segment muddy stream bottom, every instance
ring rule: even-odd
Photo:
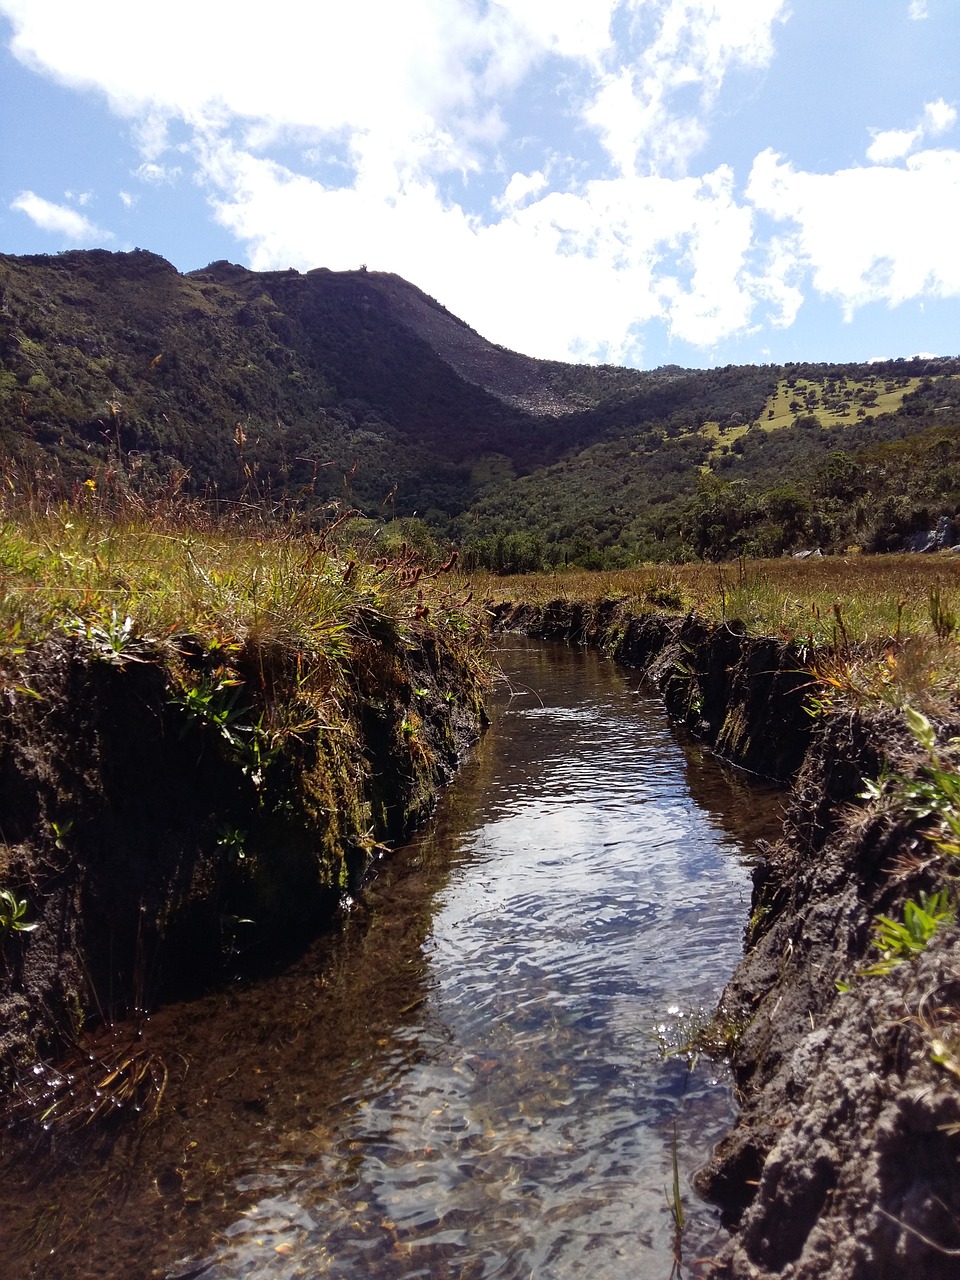
[[[673,732],[658,700],[637,691],[638,679],[595,653],[510,639],[499,656],[506,678],[493,698],[492,727],[420,836],[388,856],[338,936],[321,939],[284,972],[155,1014],[136,1043],[169,1074],[162,1107],[152,1124],[47,1138],[36,1151],[7,1153],[0,1178],[0,1243],[4,1277],[242,1280],[585,1277],[664,1280],[676,1273],[670,1209],[675,1132],[685,1216],[682,1275],[696,1275],[721,1238],[715,1212],[697,1199],[688,1181],[734,1115],[731,1086],[723,1068],[664,1055],[663,1043],[681,1043],[713,1004],[739,957],[756,838],[776,832],[780,793],[714,761]]]

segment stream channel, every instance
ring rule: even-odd
[[[506,637],[498,657],[506,677],[490,698],[492,726],[420,835],[387,858],[339,933],[321,939],[280,973],[156,1013],[142,1035],[170,1072],[163,1103],[153,1124],[57,1142],[42,1158],[5,1159],[0,1181],[0,1241],[5,1275],[64,1280],[158,1277],[167,1280],[291,1280],[318,1276],[394,1278],[664,1280],[675,1273],[673,1221],[668,1200],[676,1148],[685,1210],[684,1258],[710,1255],[722,1237],[714,1211],[697,1199],[688,1181],[736,1113],[724,1068],[664,1054],[663,1043],[681,1043],[718,994],[739,959],[756,839],[776,833],[781,792],[722,764],[674,731],[657,697],[638,689],[639,678],[594,652]]]

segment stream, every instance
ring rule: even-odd
[[[638,688],[639,678],[596,653],[506,637],[498,656],[505,675],[490,699],[492,725],[422,833],[386,858],[340,932],[320,939],[283,971],[155,1014],[138,1041],[156,1055],[168,1077],[162,1105],[153,1123],[59,1142],[35,1158],[4,1159],[0,1177],[0,1239],[5,1275],[62,1280],[284,1280],[376,1278],[663,1280],[677,1274],[671,1196],[675,1151],[685,1216],[682,1275],[694,1275],[722,1238],[715,1211],[696,1197],[689,1180],[736,1114],[726,1069],[663,1052],[684,1042],[711,1009],[740,956],[756,840],[777,831],[781,791],[722,765],[672,728],[658,699]]]

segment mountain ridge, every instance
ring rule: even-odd
[[[37,487],[68,489],[104,465],[138,488],[177,488],[220,499],[313,505],[345,501],[375,518],[417,515],[441,539],[465,545],[508,535],[533,537],[535,561],[607,563],[694,554],[779,553],[791,545],[886,541],[960,510],[960,483],[942,443],[960,422],[960,360],[919,358],[868,365],[805,364],[641,371],[540,360],[494,345],[416,286],[389,272],[257,271],[221,260],[186,275],[150,251],[73,250],[56,256],[0,257],[0,455],[32,475]],[[855,511],[820,476],[833,452],[850,456],[833,471],[860,467],[859,450],[870,482]],[[907,494],[889,491],[899,464],[887,445],[915,436],[920,466],[907,476]],[[783,500],[764,497],[785,484],[802,492],[785,521]],[[889,501],[881,534],[870,502]]]

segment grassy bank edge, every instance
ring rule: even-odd
[[[142,1015],[159,996],[220,981],[243,954],[322,926],[380,856],[424,817],[482,723],[486,671],[484,623],[452,561],[430,564],[402,541],[386,548],[351,541],[349,513],[334,513],[322,528],[232,527],[202,518],[112,518],[80,508],[60,509],[0,521],[0,767],[6,796],[0,832],[0,977],[6,1010],[0,1051],[21,1112],[75,1123],[86,1114],[69,1092],[50,1098],[45,1072],[23,1087],[36,1053],[77,1054],[86,1027]],[[133,1057],[102,1096],[129,1102],[158,1079]]]

